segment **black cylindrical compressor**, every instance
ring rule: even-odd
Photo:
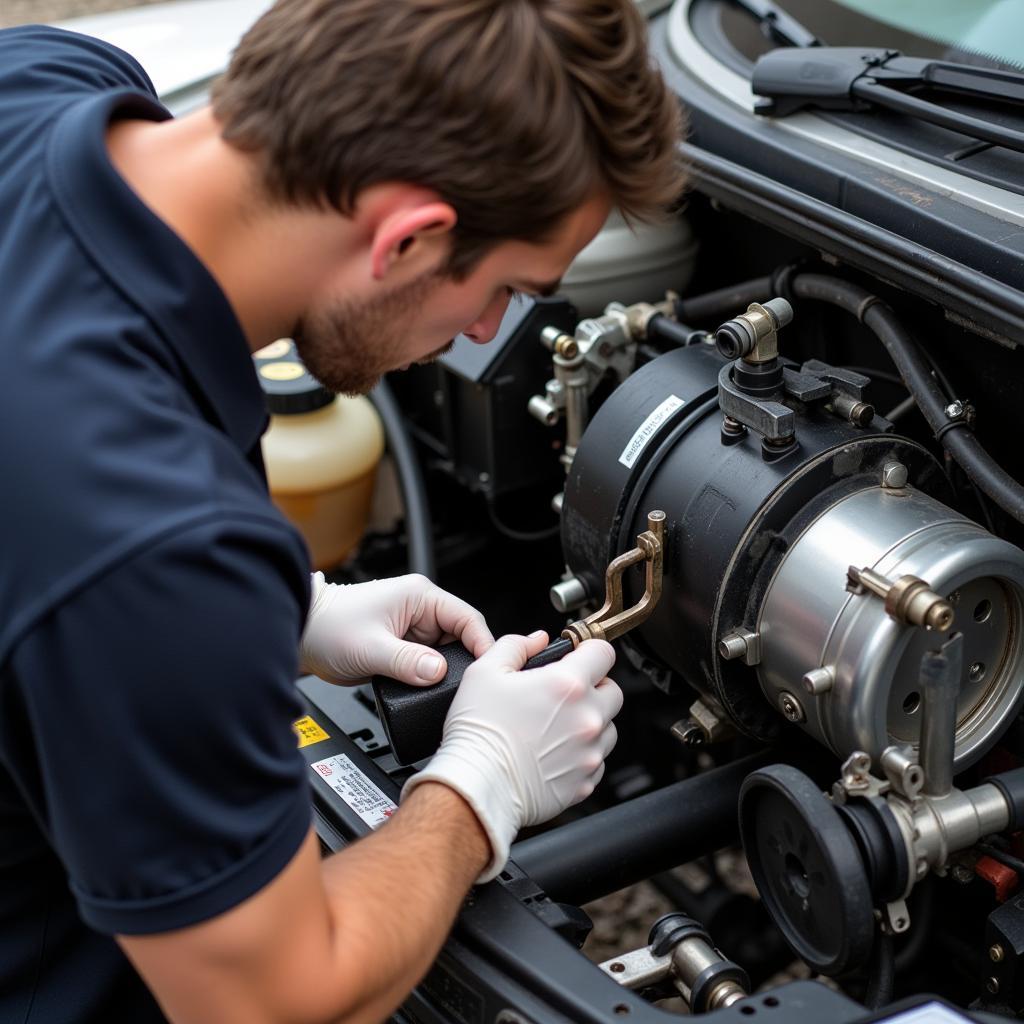
[[[643,531],[649,509],[663,509],[668,515],[663,596],[648,621],[619,641],[624,654],[669,693],[686,684],[714,703],[743,735],[773,741],[788,718],[843,757],[859,749],[878,757],[889,745],[916,747],[920,731],[918,664],[937,638],[894,617],[885,600],[873,592],[849,590],[848,569],[870,569],[889,581],[916,576],[955,606],[955,628],[964,631],[965,671],[958,714],[956,762],[959,769],[983,754],[1020,705],[1024,675],[1021,638],[1024,553],[952,510],[952,487],[934,456],[879,417],[844,415],[839,402],[786,400],[796,423],[791,440],[774,446],[721,413],[718,388],[727,362],[711,344],[697,344],[661,355],[632,374],[597,411],[582,438],[567,480],[562,510],[562,540],[569,570],[595,599],[603,592],[604,568]],[[639,600],[641,580],[625,581],[625,603]]]

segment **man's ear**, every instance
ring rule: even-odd
[[[447,259],[450,245],[450,234],[457,221],[457,216],[452,206],[439,200],[399,208],[383,217],[374,231],[371,246],[371,269],[374,280],[380,280],[400,269],[412,277],[439,269]]]

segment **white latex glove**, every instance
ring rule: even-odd
[[[448,669],[444,659],[428,646],[459,640],[477,658],[495,643],[482,615],[467,603],[439,588],[424,576],[416,574],[352,585],[326,584],[322,571],[312,574],[312,600],[300,648],[300,670],[333,683],[357,682],[378,673],[412,685],[426,686],[439,682]]]
[[[477,881],[490,881],[504,868],[514,836],[522,826],[542,823],[591,794],[604,773],[604,760],[616,744],[617,732],[611,721],[623,705],[620,687],[605,676],[615,662],[614,648],[602,640],[587,640],[557,663],[520,672],[525,660],[544,649],[548,637],[542,632],[526,637],[511,635],[501,638],[467,670],[446,718],[441,746],[425,770],[410,778],[403,789],[403,798],[417,786],[427,781],[442,782],[460,794],[476,813],[492,845],[493,859]]]

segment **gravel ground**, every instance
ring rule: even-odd
[[[138,0],[134,3],[123,0],[4,0],[0,5],[0,27],[7,27],[20,24],[50,22],[159,2],[159,0]]]

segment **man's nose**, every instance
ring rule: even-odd
[[[507,309],[510,299],[509,295],[501,294],[494,299],[483,311],[476,321],[464,329],[462,333],[475,343],[484,344],[492,340],[495,335]]]

